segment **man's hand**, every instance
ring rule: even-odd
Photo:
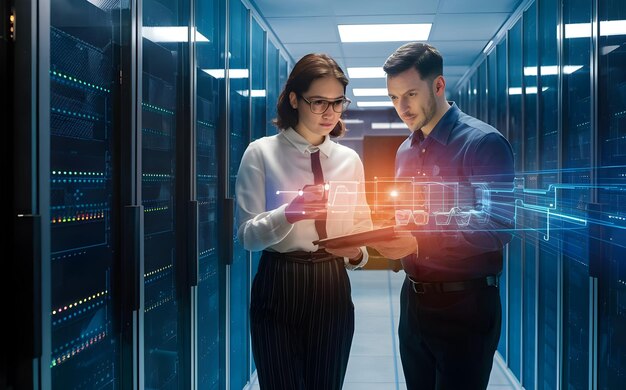
[[[398,232],[395,238],[376,242],[367,245],[375,249],[383,256],[389,259],[397,260],[414,253],[418,253],[418,244],[416,239],[410,232]]]

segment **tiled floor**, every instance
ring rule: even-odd
[[[395,273],[391,271],[381,270],[360,270],[349,272],[352,286],[352,295],[355,307],[355,331],[348,368],[343,389],[348,390],[399,390],[406,389],[398,348],[397,331],[399,315],[399,296],[404,276],[404,272]],[[488,390],[511,390],[520,388],[510,382],[505,372],[495,360]],[[253,383],[249,389],[259,389],[258,384]]]

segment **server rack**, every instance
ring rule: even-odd
[[[198,254],[197,273],[196,282],[195,319],[196,335],[194,343],[197,363],[195,374],[197,388],[213,390],[225,388],[226,356],[225,345],[225,315],[226,309],[224,304],[225,264],[222,257],[228,244],[220,240],[220,215],[223,204],[220,200],[220,183],[223,179],[224,157],[221,153],[223,138],[221,134],[225,127],[225,78],[213,75],[225,75],[225,47],[226,1],[198,2],[193,13],[198,33],[205,38],[195,40],[195,103],[196,197],[198,204]]]
[[[228,88],[229,103],[228,110],[228,146],[229,150],[228,165],[228,181],[226,189],[226,198],[235,199],[235,182],[242,155],[250,140],[250,116],[241,114],[250,112],[250,30],[251,14],[249,9],[240,1],[229,1],[229,30],[228,51],[231,55],[228,64],[228,72],[230,76]],[[228,324],[230,331],[229,344],[230,362],[229,384],[231,388],[243,388],[250,376],[249,357],[248,292],[250,288],[249,254],[237,238],[237,227],[233,226],[229,231],[233,245],[232,257],[230,261],[229,274],[229,310],[230,314]]]
[[[50,238],[50,366],[52,388],[84,388],[103,387],[116,388],[120,386],[120,264],[118,260],[120,255],[120,134],[114,130],[119,120],[119,90],[120,28],[115,19],[120,10],[119,4],[98,7],[86,0],[71,3],[53,2],[50,9],[49,64],[49,135],[50,148],[49,165],[49,193],[42,188],[39,197],[49,196],[49,214]],[[48,129],[39,128],[42,133]]]
[[[595,38],[598,42],[594,45],[597,70],[595,83],[597,94],[595,122],[597,138],[597,175],[598,181],[607,185],[598,191],[597,202],[603,206],[601,212],[603,228],[598,231],[596,244],[603,248],[595,259],[599,280],[598,292],[597,355],[597,387],[601,389],[606,388],[617,388],[626,382],[626,306],[626,261],[626,216],[624,212],[625,197],[624,192],[611,188],[611,184],[623,184],[626,176],[626,155],[624,151],[626,144],[626,44],[626,34],[606,34],[607,29],[611,24],[622,23],[626,16],[626,3],[602,0],[597,2]]]
[[[15,151],[13,165],[16,180],[11,214],[17,217],[14,230],[16,245],[11,261],[15,265],[10,274],[15,280],[10,289],[16,296],[17,317],[14,342],[9,350],[30,359],[16,359],[14,366],[8,368],[9,376],[8,385],[29,388],[49,388],[60,383],[73,387],[119,386],[121,369],[119,343],[120,332],[119,262],[115,261],[120,252],[119,231],[119,141],[112,129],[121,118],[115,108],[119,102],[117,69],[119,61],[121,27],[113,15],[120,12],[120,7],[99,8],[85,1],[72,4],[56,3],[20,2],[12,5],[15,19],[22,29],[15,28],[16,50],[8,56],[12,62],[13,100],[22,111],[12,113]],[[19,254],[27,253],[26,260]]]
[[[487,100],[495,87],[498,102],[489,105],[487,116],[492,122],[491,108],[495,105],[497,117],[502,118],[502,101],[508,123],[496,120],[497,127],[505,132],[515,148],[517,174],[522,190],[515,195],[522,203],[550,205],[554,214],[541,216],[520,210],[517,221],[519,231],[508,249],[505,299],[508,314],[499,349],[509,367],[525,388],[617,388],[623,383],[625,374],[624,309],[624,237],[623,192],[626,185],[623,146],[625,95],[624,47],[626,35],[621,27],[626,13],[625,5],[614,1],[538,0],[524,2],[496,39],[496,48],[478,60],[460,84],[458,94],[460,101],[466,101],[483,60],[489,64],[487,77],[491,80]],[[557,205],[541,194],[548,188]],[[501,67],[502,52],[510,53]],[[549,221],[549,236],[545,225]]]
[[[7,292],[22,291],[5,306],[15,315],[1,367],[0,385],[30,388],[187,388],[220,389],[247,383],[251,372],[247,319],[251,255],[241,248],[233,252],[233,214],[234,180],[241,154],[249,142],[251,118],[250,41],[228,44],[240,30],[252,34],[256,43],[262,42],[263,53],[255,52],[255,86],[276,97],[278,86],[265,86],[268,35],[253,6],[236,0],[163,2],[158,0],[127,2],[115,0],[17,1],[1,11],[19,14],[18,42],[2,34],[3,70],[14,77],[9,89],[12,95],[6,159],[12,174],[11,207],[3,209],[10,220],[13,248],[9,266]],[[255,119],[264,129],[265,100],[254,101]],[[249,72],[244,80],[228,73],[229,67]],[[289,62],[275,49],[285,71]],[[238,153],[227,155],[228,145],[236,145]],[[238,53],[227,60],[226,47]],[[278,75],[278,62],[268,73]]]

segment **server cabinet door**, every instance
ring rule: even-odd
[[[539,3],[539,64],[541,75],[538,80],[539,114],[539,146],[538,150],[540,175],[538,179],[538,188],[546,189],[559,181],[558,169],[559,159],[559,102],[558,73],[547,71],[557,68],[558,58],[558,13],[557,0],[547,0]],[[558,381],[559,333],[558,329],[559,317],[559,274],[561,257],[559,253],[559,240],[539,240],[538,267],[537,275],[539,286],[537,305],[537,389],[556,389]]]
[[[229,1],[229,20],[230,24],[229,33],[229,97],[230,101],[228,134],[230,151],[228,171],[229,171],[228,196],[235,199],[235,181],[242,155],[248,145],[250,138],[250,94],[249,27],[250,21],[249,12],[240,0]],[[236,226],[232,233],[233,247],[233,256],[230,271],[230,324],[230,360],[230,387],[234,389],[243,388],[249,377],[249,337],[248,314],[249,280],[249,254],[237,239]]]
[[[119,55],[119,19],[121,3],[80,0],[65,1],[53,0],[50,4],[50,41],[49,56],[50,104],[49,108],[50,128],[49,194],[41,194],[49,197],[51,309],[50,329],[51,341],[51,381],[53,389],[102,388],[119,388],[119,298],[116,269],[120,254],[119,237],[120,216],[119,197],[119,164],[117,142],[120,131],[115,125],[119,105],[115,98],[118,84]]]
[[[224,341],[221,335],[224,330],[221,314],[224,294],[220,283],[224,263],[219,261],[219,254],[224,244],[219,242],[221,224],[218,218],[219,181],[224,179],[219,173],[218,129],[220,129],[220,114],[224,109],[224,78],[225,0],[215,1],[197,1],[195,9],[196,33],[195,94],[196,162],[196,198],[198,202],[198,251],[196,325],[197,332],[196,344],[197,388],[204,390],[216,390],[224,387]]]
[[[182,154],[187,147],[184,143],[188,135],[188,101],[185,95],[186,91],[189,37],[189,2],[185,0],[167,1],[147,0],[142,2],[142,58],[142,105],[141,124],[142,138],[141,165],[142,183],[141,194],[144,211],[144,285],[145,306],[144,310],[145,386],[149,389],[167,389],[184,388],[190,378],[188,369],[189,357],[186,353],[188,346],[188,332],[185,314],[189,311],[185,300],[180,299],[186,295],[186,280],[181,277],[185,268],[186,239],[185,235],[186,215],[186,174],[181,174],[181,168],[185,163]]]
[[[276,118],[277,111],[276,108],[276,104],[280,92],[280,88],[278,76],[279,68],[278,64],[280,53],[272,41],[268,39],[267,46],[267,69],[266,73],[267,77],[266,84],[266,135],[272,135],[278,132],[277,128],[273,125],[272,120]]]
[[[538,294],[538,245],[543,241],[544,231],[523,231],[523,280],[522,287],[523,291],[522,304],[522,364],[521,383],[528,390],[536,390],[535,377],[536,342],[537,338],[535,329],[536,325],[538,308],[535,298]],[[539,165],[538,146],[537,107],[538,79],[535,71],[522,71],[523,103],[522,156],[524,172],[536,172]],[[537,5],[533,3],[523,14],[522,49],[522,62],[523,70],[537,69],[538,65],[537,56]],[[541,219],[537,213],[521,213],[517,216],[523,226],[538,226]],[[525,188],[538,189],[538,175],[531,173],[525,173]],[[524,194],[524,202],[530,204],[537,204],[539,197],[528,194]]]
[[[599,4],[598,15],[600,32],[598,45],[600,52],[598,58],[598,143],[599,161],[598,174],[599,188],[598,203],[603,205],[601,237],[598,237],[604,248],[600,258],[598,321],[598,379],[597,388],[602,389],[620,388],[626,381],[626,289],[626,193],[622,190],[626,184],[626,37],[623,31],[611,31],[612,26],[623,24],[626,17],[626,3],[612,0],[601,0]]]
[[[563,53],[564,70],[570,68],[572,72],[563,71],[562,154],[562,184],[593,184],[592,168],[594,163],[592,116],[591,66],[592,50],[591,32],[592,6],[589,2],[577,0],[563,0],[563,22],[564,26]],[[564,232],[563,237],[563,359],[562,388],[582,389],[591,388],[591,365],[593,361],[590,345],[590,329],[591,308],[595,303],[591,298],[591,286],[589,262],[590,249],[588,231],[578,229]],[[586,212],[589,204],[594,202],[594,191],[585,189],[563,191],[562,201],[565,212],[576,217],[587,217]],[[573,24],[583,26],[583,34],[572,34],[570,29]]]
[[[522,348],[523,332],[522,328],[523,310],[523,300],[522,291],[524,259],[522,254],[523,246],[522,235],[517,231],[509,245],[507,265],[508,317],[506,321],[508,327],[507,360],[508,366],[517,378],[522,378]],[[523,71],[522,66],[522,21],[518,20],[508,33],[507,52],[507,73],[508,87],[507,91],[508,99],[508,138],[512,146],[515,160],[515,168],[518,172],[523,169],[522,110],[522,96],[521,92]],[[516,216],[516,225],[520,227],[520,218]]]
[[[1,156],[5,174],[3,182],[7,187],[3,192],[2,222],[4,227],[1,243],[4,253],[3,269],[1,274],[2,304],[6,312],[5,335],[0,362],[0,388],[16,388],[31,389],[37,383],[50,387],[48,374],[44,379],[40,372],[45,349],[49,357],[49,343],[44,343],[42,336],[43,327],[41,319],[49,313],[49,302],[43,302],[41,275],[43,266],[41,244],[41,210],[38,201],[39,182],[38,167],[40,161],[37,155],[38,134],[36,130],[40,122],[47,122],[47,115],[37,116],[37,72],[30,64],[37,55],[37,23],[31,18],[38,4],[34,1],[17,2],[3,1],[0,7],[1,27],[3,32],[0,37],[0,83],[3,95],[7,96],[6,103],[0,107],[3,123]],[[23,30],[16,32],[17,14]],[[48,34],[48,30],[44,25],[43,30]]]

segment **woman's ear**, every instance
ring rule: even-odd
[[[297,96],[295,92],[290,92],[289,95],[289,100],[290,104],[293,109],[297,109],[298,103],[298,101]]]

